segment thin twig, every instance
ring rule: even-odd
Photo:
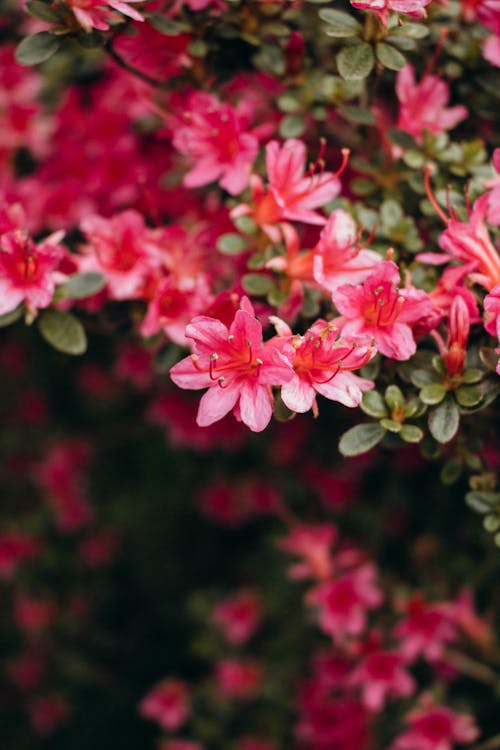
[[[165,82],[159,81],[145,73],[137,69],[124,60],[115,50],[112,45],[112,39],[105,45],[105,49],[112,59],[125,71],[137,77],[152,87],[161,88],[165,87]]]
[[[479,744],[472,747],[471,750],[498,750],[500,747],[500,733],[489,739]]]
[[[445,659],[460,672],[478,681],[490,686],[500,686],[500,675],[488,666],[462,653],[451,650],[446,650]]]

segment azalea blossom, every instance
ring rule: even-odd
[[[413,677],[406,671],[403,657],[395,652],[374,649],[358,664],[349,679],[350,683],[355,686],[359,686],[361,690],[362,701],[366,708],[374,712],[381,711],[389,697],[408,697],[415,691],[416,683]]]
[[[302,559],[288,568],[288,574],[291,579],[298,580],[311,577],[320,580],[326,580],[333,574],[334,566],[332,548],[338,537],[338,531],[334,525],[325,523],[314,525],[301,524],[293,528],[287,536],[278,540],[278,546],[285,551]]]
[[[337,173],[325,172],[319,159],[320,166],[317,172],[315,165],[306,173],[307,152],[305,144],[297,139],[287,139],[281,147],[277,140],[269,142],[266,147],[266,164],[268,179],[268,188],[266,192],[263,182],[259,176],[252,175],[250,183],[252,191],[252,207],[245,204],[239,206],[231,212],[234,218],[243,215],[250,215],[258,225],[262,227],[273,241],[277,242],[280,238],[280,231],[275,225],[286,220],[322,226],[328,221],[316,209],[323,206],[338,195],[340,191],[340,182],[337,176],[344,170],[349,151],[344,148],[342,164]]]
[[[334,304],[342,315],[340,323],[342,327],[342,336],[355,338],[363,335],[371,337],[380,353],[395,360],[408,360],[417,350],[411,327],[431,312],[432,303],[426,292],[412,288],[397,288],[400,279],[398,266],[391,261],[381,261],[375,268],[362,285],[343,285],[337,288],[333,295]]]
[[[60,244],[64,232],[56,232],[38,244],[34,243],[25,231],[13,230],[0,235],[0,315],[10,312],[23,302],[32,313],[49,306],[52,300],[57,283],[64,281],[66,277],[57,270],[66,252]]]
[[[370,11],[378,16],[382,23],[387,27],[390,11],[403,14],[415,18],[421,18],[426,16],[426,12],[425,8],[432,0],[351,0],[352,6],[358,9]]]
[[[271,385],[281,385],[293,378],[293,371],[289,361],[272,342],[264,344],[262,340],[262,326],[255,317],[253,307],[247,298],[243,298],[241,304],[229,329],[220,321],[206,316],[196,316],[186,329],[186,337],[194,342],[194,353],[177,364],[170,371],[171,378],[177,386],[187,389],[209,389],[201,399],[197,419],[199,426],[210,425],[231,411],[253,431],[262,431],[271,420],[273,401]]]
[[[317,414],[316,393],[349,407],[359,406],[364,391],[374,387],[372,382],[355,375],[350,372],[364,366],[372,357],[376,351],[366,339],[350,340],[346,338],[339,338],[337,329],[329,325],[326,321],[319,320],[302,336],[294,336],[286,324],[277,320],[278,331],[292,344],[287,346],[284,353],[289,357],[294,369],[294,377],[282,386],[281,397],[288,408],[301,414],[312,409]]]
[[[418,143],[422,143],[422,138],[425,131],[436,134],[452,129],[469,115],[467,109],[461,105],[447,107],[450,96],[448,84],[436,75],[426,73],[417,84],[415,80],[415,69],[408,64],[398,72],[396,82],[396,92],[399,102],[399,113],[396,127],[413,136]]]
[[[249,640],[259,626],[262,606],[260,598],[256,592],[251,590],[241,590],[234,596],[221,601],[214,607],[211,617],[212,623],[220,629],[229,644],[240,645]]]
[[[420,655],[432,663],[443,657],[445,647],[456,640],[458,635],[457,630],[443,603],[426,602],[421,594],[416,594],[400,605],[404,610],[406,616],[395,627],[394,634],[401,642],[399,650],[404,659],[411,663]]]
[[[93,28],[104,31],[108,30],[110,21],[120,19],[114,11],[118,11],[124,15],[137,21],[142,21],[144,20],[141,14],[129,5],[129,3],[142,2],[146,0],[65,0],[66,5],[72,10],[75,17],[79,23],[87,32]]]
[[[477,739],[479,733],[472,716],[464,714],[458,714],[448,707],[435,705],[429,700],[423,708],[408,713],[407,722],[410,726],[403,734],[398,737],[392,746],[392,750],[452,750],[456,743],[470,743]]]
[[[260,664],[253,660],[245,659],[228,659],[222,660],[216,664],[215,669],[216,684],[219,691],[226,697],[232,699],[250,699],[254,697],[262,682],[262,670]]]
[[[215,181],[232,195],[240,194],[248,183],[250,172],[258,152],[258,140],[255,134],[251,132],[248,118],[227,103],[221,102],[216,96],[202,92],[194,92],[189,97],[180,117],[172,121],[173,131],[173,144],[176,149],[190,158],[193,165],[184,177],[184,185],[189,188],[201,187]]]
[[[165,730],[175,731],[185,724],[191,712],[188,687],[185,681],[169,678],[156,685],[142,700],[139,705],[139,713],[144,717],[155,721]]]

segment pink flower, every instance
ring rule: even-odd
[[[313,273],[315,281],[322,287],[333,293],[338,286],[347,283],[362,283],[381,258],[377,252],[360,248],[358,244],[358,234],[355,223],[351,216],[341,209],[333,210],[320,236],[319,242],[313,250]]]
[[[439,245],[446,253],[422,253],[417,256],[417,260],[435,265],[442,264],[450,260],[456,259],[465,264],[468,277],[474,283],[480,284],[488,290],[500,283],[500,255],[491,240],[485,221],[489,208],[490,198],[488,192],[475,201],[467,222],[458,221],[454,214],[449,218],[438,204],[432,192],[430,184],[430,167],[428,167],[425,176],[426,191],[429,200],[447,227],[439,237]]]
[[[44,736],[50,735],[62,724],[68,719],[70,712],[70,706],[62,696],[57,693],[51,693],[36,697],[31,701],[29,706],[30,720],[34,730],[38,734]]]
[[[485,329],[493,336],[500,338],[500,284],[493,287],[489,294],[485,296],[484,303],[485,318],[484,325]]]
[[[365,708],[359,701],[351,697],[333,696],[323,689],[318,689],[316,684],[305,683],[300,696],[300,717],[296,730],[296,734],[301,746],[313,750],[366,750],[373,745],[370,739],[369,717]]]
[[[387,25],[390,11],[410,16],[416,18],[421,18],[426,16],[425,6],[427,6],[432,0],[351,0],[351,4],[358,9],[370,11],[378,16],[383,24]]]
[[[123,14],[138,21],[144,21],[143,17],[134,9],[128,6],[129,3],[138,2],[144,2],[144,0],[66,0],[66,4],[70,7],[81,26],[87,31],[93,28],[104,31],[110,29],[109,22],[121,18],[112,11],[118,11]]]
[[[487,222],[495,226],[500,225],[500,148],[496,148],[493,153],[493,164],[497,175],[484,183],[486,187],[490,188],[487,194],[488,198],[487,213]]]
[[[404,659],[410,662],[414,661],[419,655],[430,661],[435,662],[443,657],[445,647],[457,639],[457,630],[446,612],[446,608],[441,604],[426,603],[421,594],[416,594],[403,605],[407,616],[394,628],[394,635],[402,641],[399,650]]]
[[[452,750],[456,743],[469,743],[477,739],[479,732],[472,716],[461,714],[456,714],[452,709],[442,706],[435,706],[431,704],[408,714],[407,720],[410,728],[400,735],[392,746],[393,750]]]
[[[285,551],[302,559],[300,563],[296,563],[288,569],[288,576],[295,580],[311,577],[321,580],[328,579],[332,574],[334,569],[332,553],[332,547],[337,540],[338,534],[336,527],[327,523],[319,525],[308,525],[302,524],[293,528],[287,536],[278,541],[278,546]]]
[[[51,599],[45,598],[35,598],[26,594],[21,594],[16,597],[14,604],[14,612],[15,620],[20,629],[29,634],[37,634],[48,627],[54,622],[57,612],[55,604]]]
[[[250,660],[225,659],[216,664],[215,675],[218,688],[223,695],[228,698],[239,699],[250,699],[254,697],[262,681],[262,671],[260,666],[257,662]]]
[[[374,387],[372,382],[355,375],[350,371],[360,368],[366,364],[375,353],[375,349],[362,340],[358,341],[339,338],[337,330],[325,321],[319,320],[302,336],[293,337],[289,328],[280,320],[277,324],[279,329],[291,343],[283,352],[289,357],[294,369],[293,378],[281,388],[281,397],[288,408],[299,413],[307,412],[312,408],[317,414],[316,393],[349,407],[359,406],[362,396],[362,392]]]
[[[156,29],[149,23],[134,23],[130,26],[135,32],[131,34],[117,34],[112,45],[115,50],[129,65],[151,77],[159,81],[166,81],[169,77],[178,75],[186,68],[191,67],[192,63],[187,51],[191,38],[189,34],[169,35],[168,44],[165,44],[165,35]]]
[[[381,261],[362,285],[344,285],[336,289],[333,295],[334,304],[343,316],[342,336],[355,338],[364,335],[372,337],[381,354],[396,360],[407,360],[417,351],[411,327],[432,311],[432,303],[426,292],[412,288],[398,289],[397,285],[400,280],[398,266],[391,261]]]
[[[389,696],[396,697],[407,697],[415,691],[416,683],[412,676],[405,670],[403,657],[395,653],[376,649],[368,654],[355,669],[350,678],[349,682],[353,685],[361,688],[362,701],[366,708],[374,712],[378,712],[382,710]]]
[[[187,326],[186,337],[194,341],[194,354],[178,363],[170,371],[173,382],[181,388],[190,389],[210,388],[201,399],[197,419],[199,426],[210,425],[231,411],[253,431],[262,431],[271,419],[273,403],[271,385],[281,385],[292,378],[293,372],[290,363],[271,342],[263,345],[261,324],[255,319],[253,307],[248,299],[244,298],[229,329],[220,321],[204,316],[197,317]]]
[[[266,145],[266,162],[269,185],[266,193],[261,179],[255,175],[251,178],[252,195],[254,207],[243,205],[237,207],[232,213],[233,217],[248,214],[264,229],[273,241],[280,241],[280,230],[274,225],[285,220],[303,222],[307,224],[322,225],[327,223],[326,218],[314,210],[323,206],[338,195],[340,191],[340,183],[338,176],[343,170],[347,161],[348,151],[343,150],[343,162],[336,174],[322,171],[322,163],[319,159],[320,173],[314,174],[315,167],[306,173],[307,152],[305,144],[297,139],[288,139],[282,146],[276,141],[272,141]]]
[[[177,280],[171,276],[164,278],[158,285],[148,305],[147,311],[140,328],[141,334],[146,337],[154,336],[163,330],[172,340],[181,345],[186,345],[185,329],[187,325],[192,318],[206,308],[212,298],[207,280],[202,274],[196,280],[186,279]]]
[[[81,223],[81,228],[90,244],[84,249],[85,254],[79,258],[80,271],[99,271],[106,276],[109,294],[112,298],[120,300],[140,297],[147,278],[151,271],[160,264],[159,251],[152,232],[148,230],[141,215],[134,210],[127,210],[108,219],[98,216],[88,216]]]
[[[156,721],[165,731],[175,731],[185,724],[191,713],[191,708],[189,702],[188,686],[185,682],[175,679],[166,679],[154,687],[142,700],[139,705],[139,712],[142,717]]]
[[[64,280],[64,275],[57,272],[57,268],[65,253],[64,248],[59,244],[64,233],[58,232],[47,238],[37,245],[22,230],[13,230],[0,235],[0,315],[10,312],[23,302],[31,312],[50,306],[55,290],[56,283]]]
[[[375,608],[381,604],[383,597],[376,585],[376,570],[373,564],[366,563],[356,569],[345,573],[335,580],[321,584],[311,591],[308,602],[319,607],[319,623],[322,630],[331,636],[335,640],[343,641],[348,635],[355,636],[360,635],[366,627],[367,610]]]
[[[239,110],[226,103],[220,102],[216,96],[202,92],[194,92],[190,96],[180,119],[173,126],[173,145],[180,152],[190,157],[195,164],[184,177],[184,185],[189,188],[199,187],[216,181],[233,196],[241,193],[248,183],[250,172],[258,152],[258,139],[249,129],[247,119],[239,114]]]
[[[260,624],[261,616],[261,601],[257,593],[251,590],[241,590],[237,594],[218,603],[214,608],[211,615],[211,621],[222,631],[227,642],[234,645],[241,645],[250,639]]]
[[[40,549],[40,541],[34,537],[15,532],[0,533],[0,579],[8,580],[13,577],[19,565],[23,562],[36,556]]]
[[[197,742],[183,739],[169,739],[161,741],[158,746],[158,750],[204,750],[204,746]]]
[[[418,143],[422,143],[422,138],[425,131],[436,134],[452,129],[468,115],[467,109],[463,106],[459,105],[451,107],[446,106],[449,100],[449,89],[447,83],[435,75],[425,74],[417,85],[415,78],[414,67],[408,64],[397,73],[396,92],[400,103],[397,127],[413,136]]]

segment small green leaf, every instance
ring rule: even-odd
[[[21,304],[13,310],[6,313],[0,316],[0,328],[6,327],[14,323],[22,317],[24,310],[24,306],[25,305]]]
[[[394,420],[386,418],[380,419],[380,424],[384,429],[394,433],[400,433],[402,429],[402,424]]]
[[[368,109],[348,105],[337,108],[342,117],[352,122],[359,124],[371,125],[376,122],[376,116]]]
[[[362,31],[362,26],[352,15],[346,12],[329,8],[327,9],[321,9],[318,14],[321,19],[331,26],[339,26],[352,30],[356,33]]]
[[[405,131],[400,129],[395,128],[391,128],[388,132],[388,137],[391,142],[405,149],[416,149],[417,145],[415,141],[411,135]]]
[[[472,407],[477,405],[482,401],[483,395],[481,391],[478,387],[472,386],[462,386],[456,390],[455,395],[458,402],[461,406],[466,407]]]
[[[38,328],[43,338],[52,346],[59,351],[72,355],[81,355],[87,350],[87,340],[84,328],[79,320],[71,313],[51,309],[43,311],[38,320]]]
[[[386,432],[380,424],[376,423],[365,423],[356,425],[343,434],[339,443],[339,450],[341,454],[347,457],[357,456],[366,452],[377,445],[383,438]]]
[[[24,38],[16,49],[15,55],[17,62],[23,65],[34,65],[46,61],[58,50],[62,42],[61,37],[56,36],[47,31],[42,31]]]
[[[57,292],[59,299],[78,299],[90,297],[103,289],[106,284],[106,278],[102,273],[96,272],[88,272],[84,273],[77,273],[70,277],[67,282],[58,287]]]
[[[498,505],[500,501],[500,496],[498,493],[474,491],[471,491],[466,494],[465,499],[467,505],[475,511],[482,514],[487,513],[495,509]]]
[[[364,392],[360,406],[363,412],[372,417],[377,418],[382,418],[388,416],[388,411],[384,399],[381,394],[376,391],[372,390]]]
[[[243,287],[249,294],[256,295],[267,295],[274,287],[274,282],[270,277],[262,274],[254,273],[248,273],[242,277],[242,283]]]
[[[454,399],[448,394],[444,400],[434,409],[429,413],[429,429],[433,437],[440,443],[447,443],[453,439],[458,430],[460,418],[458,407]]]
[[[393,32],[398,34],[405,35],[413,39],[420,39],[424,38],[429,34],[429,30],[426,25],[422,24],[413,23],[409,23],[403,22],[401,26],[397,30]]]
[[[477,368],[472,368],[464,371],[462,375],[461,379],[464,384],[471,384],[476,383],[481,381],[485,373],[481,370]]]
[[[455,483],[460,477],[462,473],[463,465],[461,460],[454,458],[445,463],[440,473],[440,478],[442,483],[446,485],[450,485]]]
[[[289,421],[295,417],[296,413],[289,409],[283,401],[281,396],[277,396],[274,402],[273,415],[276,420],[280,422],[285,422]]]
[[[400,409],[404,404],[404,398],[403,394],[401,390],[397,385],[391,385],[386,388],[384,396],[385,396],[385,400],[391,410]]]
[[[301,136],[303,134],[305,127],[305,117],[301,114],[287,114],[281,121],[279,127],[279,133],[284,138],[293,138]]]
[[[41,1],[43,0],[30,0],[25,4],[25,8],[29,14],[38,19],[50,23],[56,23],[60,22],[60,15],[47,3]]]
[[[417,369],[412,371],[410,375],[411,381],[417,388],[422,388],[430,384],[438,383],[440,381],[434,373],[427,370],[421,369]]]
[[[250,216],[243,215],[233,219],[235,226],[241,231],[245,234],[253,234],[258,230],[258,226],[255,222]]]
[[[243,253],[248,249],[246,239],[237,233],[227,233],[220,236],[217,241],[217,249],[222,253],[228,255],[235,255]]]
[[[189,25],[167,17],[159,13],[154,13],[147,16],[147,21],[158,31],[165,35],[173,36],[188,32],[191,30]]]
[[[376,55],[379,62],[386,68],[397,71],[401,70],[406,65],[406,59],[399,51],[392,46],[382,42],[376,43]]]
[[[171,368],[181,359],[183,352],[182,348],[176,344],[172,343],[169,343],[164,346],[156,353],[154,361],[154,368],[156,372],[163,374],[168,373]]]
[[[442,402],[446,395],[446,390],[444,386],[440,383],[431,383],[423,387],[420,392],[419,397],[422,402],[428,405],[436,405]]]
[[[344,80],[361,80],[368,77],[373,68],[375,60],[372,47],[366,41],[354,44],[346,45],[342,49],[336,56],[336,60],[339,73]]]
[[[487,514],[483,520],[483,525],[486,531],[490,533],[495,533],[500,527],[500,519],[497,515],[491,514]]]
[[[409,443],[418,443],[424,438],[424,433],[422,429],[415,425],[408,424],[404,424],[399,434],[402,440]]]

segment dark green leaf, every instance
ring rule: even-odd
[[[404,402],[404,398],[403,394],[401,390],[398,386],[394,385],[389,385],[386,389],[384,394],[386,402],[391,410],[399,409],[403,406]]]
[[[269,293],[274,287],[274,283],[272,279],[266,275],[255,273],[250,273],[243,276],[242,281],[243,288],[250,294],[255,295],[264,295]]]
[[[460,417],[458,407],[455,400],[448,394],[444,400],[434,409],[429,413],[429,429],[433,437],[440,443],[447,443],[452,440],[458,430]]]
[[[384,399],[381,394],[373,390],[364,392],[360,406],[363,411],[370,416],[376,418],[382,418],[388,416],[388,411]]]
[[[21,318],[23,314],[24,310],[24,305],[20,304],[18,307],[11,311],[0,316],[0,328],[6,327],[12,324]]]
[[[394,433],[400,433],[402,429],[402,424],[394,420],[386,418],[380,419],[380,424],[384,429]]]
[[[417,369],[412,371],[410,375],[411,381],[417,388],[422,388],[430,384],[438,383],[439,381],[435,373],[422,369]]]
[[[23,65],[34,65],[48,60],[59,48],[62,42],[61,37],[56,36],[47,31],[43,31],[24,38],[17,47],[15,54],[17,62]]]
[[[247,246],[246,239],[237,233],[227,233],[220,236],[217,241],[217,248],[221,253],[229,255],[236,255],[241,253],[248,249]]]
[[[376,117],[370,110],[353,106],[348,105],[339,107],[338,111],[347,120],[360,124],[370,125],[376,123]]]
[[[346,12],[329,8],[327,9],[321,9],[318,14],[321,19],[330,25],[335,26],[341,26],[352,29],[356,32],[361,31],[362,27],[358,21],[353,16]]]
[[[355,44],[351,44],[343,47],[341,51],[337,54],[336,58],[339,74],[346,80],[362,80],[369,76],[375,61],[372,46],[365,42]]]
[[[366,423],[354,426],[342,435],[339,444],[339,450],[341,454],[347,457],[357,456],[366,452],[377,445],[383,438],[386,432],[380,424],[376,423]]]
[[[184,23],[172,19],[159,13],[155,13],[148,16],[147,20],[155,29],[163,34],[173,36],[188,32],[190,31],[190,26]]]
[[[500,497],[499,493],[475,491],[471,491],[466,494],[465,499],[467,505],[475,511],[482,514],[489,512],[497,507],[500,502]]]
[[[418,443],[424,438],[424,433],[422,429],[415,425],[408,424],[404,424],[399,434],[402,440],[406,442],[413,443]]]
[[[405,149],[416,149],[416,144],[412,136],[405,131],[395,128],[391,128],[388,132],[388,137],[391,142],[395,144],[400,146]]]
[[[386,68],[397,71],[401,70],[406,65],[406,59],[399,51],[390,45],[382,42],[376,43],[376,55],[379,62]]]
[[[87,341],[85,331],[80,321],[73,314],[52,309],[43,311],[38,320],[38,328],[43,338],[52,346],[59,351],[72,355],[81,355],[87,350]]]
[[[305,117],[301,114],[287,114],[281,121],[279,127],[279,133],[284,138],[295,138],[300,136],[303,134],[305,127]]]
[[[419,396],[422,402],[428,405],[434,405],[438,404],[442,402],[446,395],[446,390],[444,386],[440,383],[432,383],[424,386],[421,390]]]
[[[472,386],[462,386],[456,390],[455,395],[458,402],[461,406],[466,407],[472,407],[478,405],[482,401],[483,395],[481,391],[478,387]]]
[[[102,273],[96,272],[87,272],[85,273],[78,273],[73,275],[68,280],[57,289],[57,294],[60,299],[79,299],[89,297],[97,293],[103,289],[106,284],[106,278]]]
[[[463,465],[461,460],[454,458],[445,463],[440,473],[440,478],[443,484],[450,485],[456,482],[460,477],[462,473]]]
[[[56,23],[60,22],[60,15],[47,3],[41,1],[43,0],[29,0],[25,5],[27,12],[34,17],[48,23]]]

